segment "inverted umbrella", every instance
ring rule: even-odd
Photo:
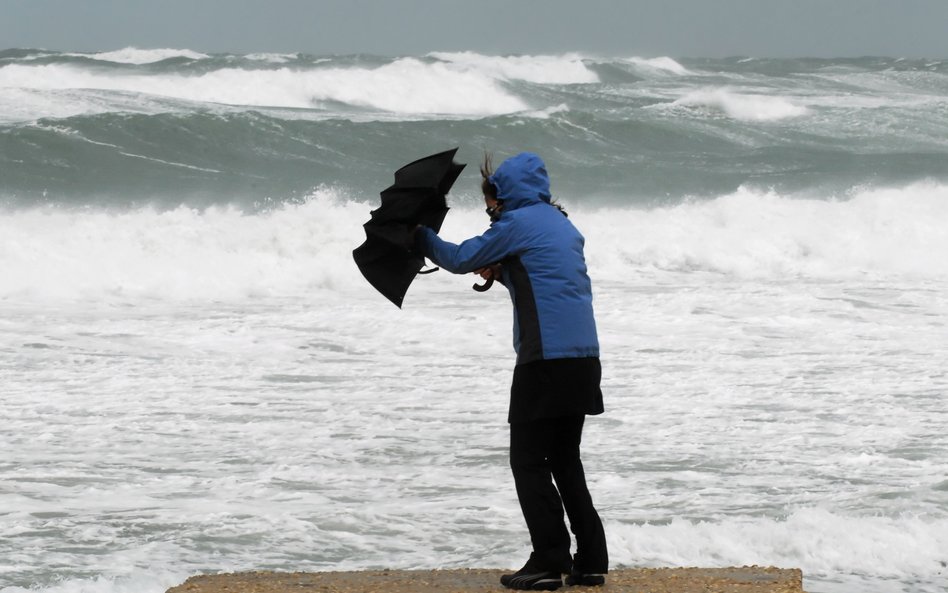
[[[424,256],[413,250],[413,233],[417,225],[427,226],[438,233],[448,209],[445,196],[465,166],[454,162],[457,148],[417,160],[395,171],[395,183],[381,192],[381,206],[371,212],[371,219],[364,224],[366,239],[352,254],[363,276],[382,294],[400,308],[409,286],[424,265]]]

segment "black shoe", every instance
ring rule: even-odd
[[[535,590],[551,591],[559,589],[563,584],[560,572],[540,571],[536,570],[528,563],[523,568],[513,574],[503,575],[500,580],[501,584],[507,588],[519,590]]]
[[[566,578],[566,584],[569,586],[603,586],[605,582],[605,575],[601,574],[586,574],[578,572],[571,572]]]

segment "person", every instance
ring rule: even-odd
[[[524,152],[506,160],[493,172],[488,154],[481,168],[483,194],[491,224],[483,234],[455,244],[442,240],[431,228],[419,227],[415,234],[415,248],[441,267],[455,274],[475,272],[485,279],[496,279],[508,288],[514,307],[514,347],[517,357],[513,373],[508,418],[510,429],[510,463],[522,512],[530,535],[533,550],[525,565],[516,573],[503,575],[500,582],[507,588],[526,590],[555,590],[563,585],[562,574],[567,574],[567,585],[603,585],[608,568],[608,552],[603,527],[588,490],[579,450],[586,415],[603,413],[598,339],[592,304],[592,291],[584,256],[584,239],[562,210],[551,198],[548,173],[540,156]],[[576,555],[570,557],[570,536],[563,519],[564,508],[577,543]]]

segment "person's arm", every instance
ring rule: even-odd
[[[417,232],[417,244],[423,254],[444,269],[457,274],[469,273],[493,265],[512,253],[515,247],[510,226],[502,221],[497,221],[484,234],[467,240],[459,244],[454,244],[443,240],[432,230],[426,227],[419,228]]]

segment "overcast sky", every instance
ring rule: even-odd
[[[948,0],[440,0],[132,0],[0,0],[0,48],[40,48],[81,51],[111,50],[126,47],[191,49],[206,52],[301,52],[319,54],[372,53],[386,55],[415,55],[433,51],[471,50],[496,54],[562,53],[572,51],[615,56],[719,57],[736,55],[785,57],[790,56],[848,57],[865,55],[948,58]]]

